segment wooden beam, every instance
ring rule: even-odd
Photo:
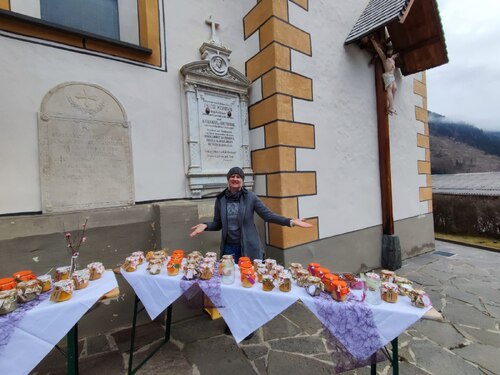
[[[389,125],[389,120],[387,110],[387,96],[382,79],[382,75],[384,71],[381,60],[377,59],[375,63],[376,98],[377,116],[378,139],[379,159],[380,186],[381,192],[382,216],[382,221],[383,233],[389,235],[394,235],[394,224],[392,198],[392,186],[391,169],[390,148]]]

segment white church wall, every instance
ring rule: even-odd
[[[344,40],[366,4],[360,4],[347,7],[328,1],[309,2],[309,12],[304,12],[300,7],[290,7],[291,22],[311,34],[312,44],[312,58],[297,52],[292,52],[292,66],[297,73],[313,78],[313,102],[294,100],[293,104],[295,121],[314,123],[316,146],[314,150],[298,149],[297,154],[297,169],[305,171],[312,170],[317,172],[317,195],[299,198],[299,214],[304,217],[319,216],[319,226],[320,239],[331,236],[381,224],[381,216],[374,78],[373,67],[368,66],[369,56],[356,46],[344,47]]]
[[[233,50],[230,65],[241,71],[245,72],[245,61],[258,51],[258,40],[249,41],[250,49],[243,41],[243,31],[242,18],[256,2],[247,0],[231,1],[216,0],[208,2],[202,0],[178,1],[165,1],[165,28],[167,71],[125,63],[84,53],[4,37],[0,37],[0,67],[2,117],[0,124],[2,131],[0,142],[0,171],[2,175],[0,213],[32,212],[41,210],[38,152],[37,114],[44,95],[52,88],[66,81],[79,81],[98,85],[108,90],[120,101],[126,112],[131,126],[135,188],[135,201],[142,201],[184,198],[186,189],[185,167],[182,159],[183,151],[181,93],[179,69],[185,64],[200,59],[199,46],[210,38],[210,27],[204,22],[211,14],[222,23],[218,33],[224,45]]]

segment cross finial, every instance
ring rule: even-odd
[[[211,37],[209,41],[209,43],[214,44],[219,46],[223,46],[222,45],[216,34],[216,30],[220,25],[221,24],[212,19],[212,16],[208,16],[210,17],[204,22],[207,24],[211,26]]]

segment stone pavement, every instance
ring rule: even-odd
[[[500,254],[483,250],[437,241],[435,250],[454,254],[450,256],[428,253],[405,261],[402,268],[397,273],[421,284],[431,297],[434,307],[444,315],[444,322],[421,320],[400,336],[400,374],[450,374],[455,375],[490,374],[500,374]],[[334,374],[334,369],[331,358],[328,353],[321,323],[300,303],[296,303],[258,330],[253,338],[237,345],[232,337],[224,334],[224,323],[221,319],[213,321],[205,314],[172,324],[171,339],[137,374],[207,375],[244,374],[290,375],[295,374]],[[81,340],[80,374],[124,374],[127,367],[130,332],[126,329],[117,332]],[[146,356],[149,348],[161,341],[162,331],[161,323],[153,322],[138,328],[137,344],[140,349],[133,362],[137,363]],[[58,350],[53,350],[39,365],[32,374],[65,374],[64,360]],[[387,362],[378,364],[378,374],[391,374],[392,370]],[[371,370],[367,367],[343,373],[347,375],[369,375]]]

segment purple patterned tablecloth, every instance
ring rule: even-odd
[[[25,303],[18,303],[18,306],[16,310],[12,312],[5,315],[0,315],[0,354],[8,343],[11,336],[15,329],[28,311],[32,309],[41,303],[49,298],[51,292],[47,292],[40,295],[33,300]]]

